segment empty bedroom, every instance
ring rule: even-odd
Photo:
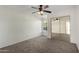
[[[0,5],[0,53],[78,53],[79,47],[79,40],[77,39],[79,34],[78,31],[79,33],[79,22],[78,24],[79,20],[78,21],[79,17],[79,6],[77,5]]]

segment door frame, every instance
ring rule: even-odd
[[[52,24],[53,18],[58,18],[65,17],[69,17],[70,25],[70,40],[71,38],[71,22],[70,15],[66,15],[64,16],[56,16],[58,17],[55,16],[50,18],[49,16],[48,21],[48,26],[49,32],[48,30],[49,35],[47,36],[51,36],[48,38],[52,39]]]

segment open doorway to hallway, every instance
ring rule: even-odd
[[[62,16],[60,17],[54,17],[52,21],[52,38],[56,39],[65,40],[69,42],[70,42],[70,16]]]

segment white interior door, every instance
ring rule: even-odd
[[[59,21],[60,23],[59,22],[60,28],[59,26],[60,33],[66,33],[66,19],[67,21],[66,17],[60,17]]]
[[[59,33],[59,20],[55,21],[52,21],[52,32],[55,33]]]
[[[63,16],[65,17],[60,17],[60,33],[70,34],[70,17],[68,16]]]

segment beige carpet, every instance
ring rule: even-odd
[[[28,40],[24,41],[10,46],[2,48],[1,50],[0,48],[0,52],[14,53],[74,53],[78,52],[77,46],[76,45],[60,39],[49,39],[43,36],[41,36]]]

